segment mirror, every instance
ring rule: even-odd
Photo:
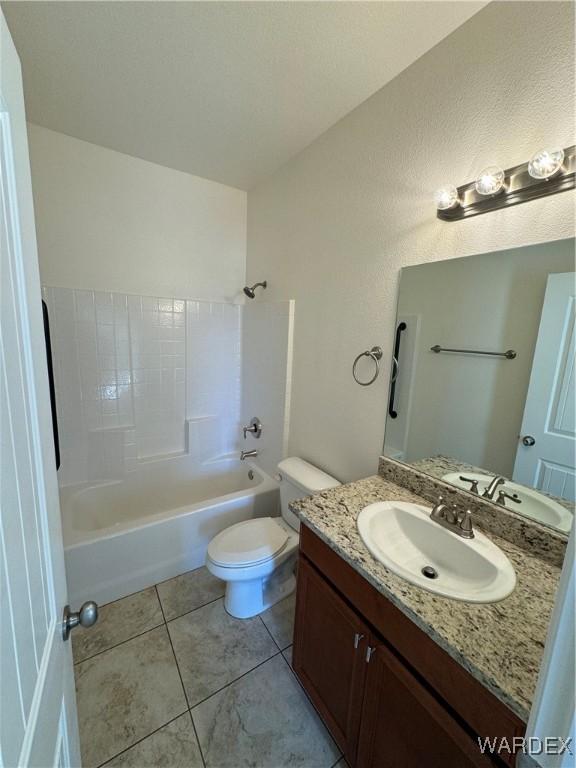
[[[575,304],[574,243],[572,239],[403,268],[401,275],[385,436],[384,455],[482,496],[506,508],[568,533],[574,516],[576,435],[575,418]]]

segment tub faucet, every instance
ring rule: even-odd
[[[241,451],[240,458],[241,462],[248,458],[252,458],[258,456],[258,451],[256,450],[250,450],[246,451]]]

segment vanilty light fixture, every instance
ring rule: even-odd
[[[511,206],[549,195],[575,188],[576,154],[576,147],[572,146],[565,149],[555,148],[546,148],[535,153],[529,162],[504,170],[496,166],[489,166],[482,170],[474,181],[458,187],[447,184],[436,191],[434,198],[437,210],[437,217],[446,221],[454,221]]]
[[[504,189],[505,175],[504,170],[496,166],[492,166],[482,170],[475,182],[475,188],[478,194],[485,196],[488,195],[495,195]]]
[[[453,208],[459,204],[458,192],[455,186],[451,185],[446,185],[436,191],[434,199],[438,210],[447,210]]]
[[[543,149],[536,153],[531,159],[528,164],[528,171],[531,177],[538,179],[548,179],[561,170],[564,160],[565,154],[563,149]]]

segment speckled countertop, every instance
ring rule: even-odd
[[[363,543],[356,526],[357,516],[363,507],[376,501],[395,500],[410,501],[431,506],[427,502],[407,489],[394,484],[379,476],[373,476],[290,504],[299,518],[337,553],[523,720],[527,720],[534,694],[552,608],[560,574],[559,568],[538,558],[528,550],[488,532],[488,537],[505,552],[516,570],[517,584],[512,594],[501,602],[490,604],[477,604],[461,602],[438,596],[408,582],[392,573],[373,557]]]

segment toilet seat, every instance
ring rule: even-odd
[[[274,518],[268,517],[245,521],[234,525],[221,532],[210,543],[208,547],[208,557],[216,565],[229,568],[239,568],[263,563],[275,557],[284,549],[289,538],[287,531]]]

